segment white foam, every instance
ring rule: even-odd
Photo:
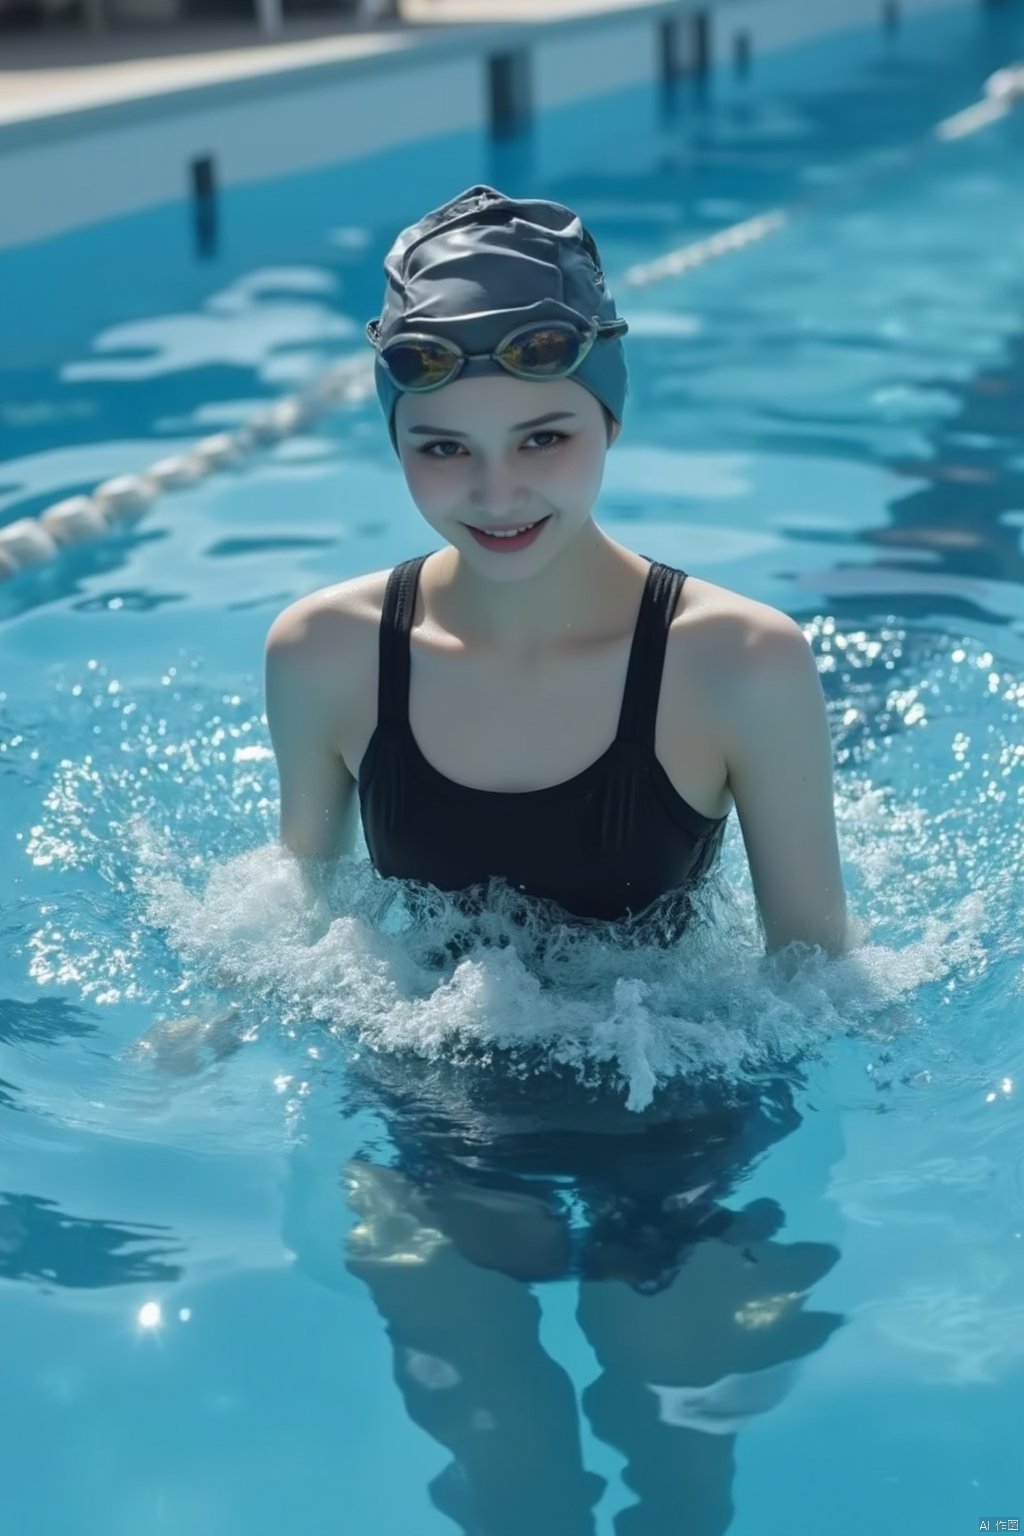
[[[477,935],[471,934],[453,904],[439,894],[413,927],[400,881],[381,880],[361,861],[345,860],[313,899],[299,863],[273,844],[211,866],[204,891],[195,895],[177,875],[172,855],[159,856],[150,830],[139,824],[139,883],[149,923],[164,930],[180,961],[212,985],[275,1005],[286,1025],[317,1020],[340,1040],[435,1061],[488,1058],[497,1053],[574,1067],[582,1078],[616,1081],[628,1109],[643,1110],[660,1085],[680,1076],[741,1080],[773,1060],[820,1049],[830,1033],[865,1024],[978,954],[982,904],[970,895],[926,919],[918,938],[897,946],[873,941],[838,959],[796,945],[784,965],[763,955],[749,898],[715,877],[702,893],[697,918],[673,947],[622,948],[603,928],[592,935],[514,919],[525,908],[509,888],[495,882]],[[465,950],[438,970],[438,947],[455,934]],[[865,803],[869,823],[876,813],[870,798]]]

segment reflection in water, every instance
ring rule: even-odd
[[[70,1217],[53,1201],[26,1194],[12,1194],[0,1191],[0,1278],[7,1280],[48,1281],[57,1287],[96,1288],[145,1282],[172,1283],[184,1274],[183,1264],[165,1262],[165,1255],[175,1253],[184,1257],[185,1248],[177,1241],[158,1247],[151,1234],[168,1235],[168,1228],[137,1222],[128,1226],[105,1220]]]
[[[372,1110],[384,1119],[396,1157],[386,1166],[368,1148],[338,1168],[316,1137],[295,1153],[284,1235],[305,1270],[328,1287],[344,1284],[338,1263],[368,1286],[392,1343],[395,1377],[411,1419],[448,1450],[452,1460],[428,1490],[435,1506],[473,1536],[581,1536],[592,1532],[605,1480],[584,1469],[576,1396],[570,1376],[541,1346],[535,1283],[574,1279],[580,1284],[577,1317],[602,1369],[580,1400],[594,1433],[623,1454],[625,1481],[638,1501],[618,1517],[615,1529],[630,1536],[726,1532],[731,1522],[735,1439],[744,1424],[787,1396],[802,1358],[821,1347],[841,1322],[839,1315],[806,1309],[808,1293],[839,1258],[833,1244],[779,1241],[785,1215],[773,1199],[734,1208],[726,1202],[766,1150],[800,1126],[788,1079],[768,1077],[733,1094],[676,1084],[639,1116],[603,1090],[583,1090],[571,1076],[554,1068],[513,1080],[492,1066],[459,1072],[441,1063],[364,1053],[349,1066],[344,1098],[351,1114]],[[343,1239],[345,1197],[356,1220]],[[327,1190],[315,1187],[331,1167]]]
[[[921,379],[920,387],[942,392],[957,405],[955,411],[937,419],[922,435],[930,451],[918,457],[888,461],[888,467],[918,483],[912,491],[889,504],[887,525],[859,531],[858,541],[893,552],[883,565],[871,566],[838,564],[826,570],[802,570],[795,582],[827,594],[831,616],[864,620],[866,608],[881,605],[883,611],[931,621],[937,609],[969,625],[979,619],[986,624],[1021,627],[1021,605],[1016,591],[1024,577],[1024,552],[1020,532],[1020,510],[1024,503],[1024,336],[1009,338],[1004,363],[959,379],[950,377]],[[925,572],[918,569],[922,558],[930,561]]]
[[[957,576],[973,576],[1018,583],[1024,578],[1024,560],[1019,529],[1005,522],[1005,514],[1024,507],[1024,338],[1017,336],[1008,341],[1004,366],[975,373],[963,381],[952,378],[922,380],[923,387],[944,390],[958,404],[956,414],[943,416],[926,434],[934,450],[933,458],[892,466],[926,483],[891,506],[892,526],[864,534],[863,538],[892,547],[935,550],[939,568]],[[983,618],[998,623],[1004,615],[984,613]]]
[[[75,1039],[83,1040],[99,1033],[99,1025],[88,1017],[80,1006],[60,997],[46,996],[30,1001],[11,998],[0,998],[0,1044],[59,1047],[64,1042]]]
[[[0,998],[0,1046],[58,1047],[70,1040],[84,1040],[98,1033],[98,1026],[86,1016],[84,1010],[60,997],[42,997],[29,1002],[13,998]],[[21,1110],[20,1085],[0,1078],[0,1109]]]

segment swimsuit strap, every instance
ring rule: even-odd
[[[626,740],[644,747],[654,753],[657,714],[664,660],[669,630],[681,587],[688,573],[651,559],[632,642],[616,740]]]
[[[657,711],[668,632],[686,572],[651,560],[633,636],[616,740],[627,740],[654,750]],[[379,639],[378,724],[383,725],[407,724],[410,674],[409,634],[411,629],[420,570],[428,555],[424,554],[396,565],[389,574],[383,602]]]
[[[428,555],[424,554],[396,565],[389,574],[382,609],[379,640],[378,722],[379,726],[405,724],[408,720],[410,665],[409,635],[413,620],[419,572]]]

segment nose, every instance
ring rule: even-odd
[[[530,499],[529,489],[521,484],[518,467],[499,460],[491,463],[480,463],[470,495],[474,511],[484,512],[494,520],[503,517],[513,518],[528,507]]]

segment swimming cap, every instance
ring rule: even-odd
[[[535,320],[562,319],[586,326],[594,318],[607,322],[618,318],[613,298],[606,287],[596,243],[577,215],[563,205],[545,199],[514,199],[485,184],[473,185],[401,232],[386,256],[387,289],[379,321],[381,345],[400,332],[418,331],[452,340],[468,353],[491,352],[512,329]],[[571,377],[586,388],[621,422],[629,380],[621,338],[598,338]],[[397,454],[394,409],[401,391],[374,353],[375,386]],[[488,357],[466,361],[458,378],[507,373],[498,362]]]

